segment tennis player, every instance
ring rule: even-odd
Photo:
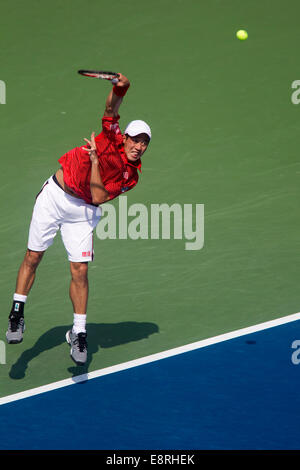
[[[32,216],[29,232],[28,247],[23,261],[19,269],[6,336],[8,343],[14,344],[22,341],[25,327],[24,320],[24,307],[35,278],[36,270],[47,248],[51,245],[59,229],[70,263],[71,279],[69,292],[74,312],[73,328],[66,333],[66,340],[71,345],[70,354],[76,364],[83,365],[87,359],[87,343],[86,318],[88,295],[88,262],[93,261],[93,231],[101,217],[101,205],[136,186],[139,178],[138,171],[141,171],[141,158],[148,146],[151,138],[151,129],[144,121],[138,120],[130,122],[122,135],[119,126],[119,108],[130,85],[129,81],[123,74],[118,74],[118,83],[114,85],[107,98],[104,115],[102,119],[102,132],[96,136],[93,132],[89,140],[85,138],[85,145],[70,150],[59,159],[60,167],[55,174],[46,181],[37,196]]]

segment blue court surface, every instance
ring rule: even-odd
[[[299,414],[300,410],[300,366],[295,341],[300,339],[300,320],[242,336],[171,357],[30,397],[4,404],[0,408],[0,449],[120,449],[199,449],[288,450],[300,448]]]

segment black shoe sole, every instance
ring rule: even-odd
[[[19,340],[14,340],[8,341],[7,339],[7,343],[10,344],[18,344],[22,342],[23,341],[23,337],[22,339],[18,341]]]

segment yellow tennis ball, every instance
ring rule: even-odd
[[[237,30],[236,37],[240,40],[246,40],[248,38],[248,34],[246,30],[239,30],[238,32]]]

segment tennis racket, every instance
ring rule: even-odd
[[[118,74],[114,72],[102,71],[96,71],[88,70],[80,69],[82,70],[78,70],[78,73],[84,76],[94,78],[103,79],[111,81],[114,84],[118,83]]]

